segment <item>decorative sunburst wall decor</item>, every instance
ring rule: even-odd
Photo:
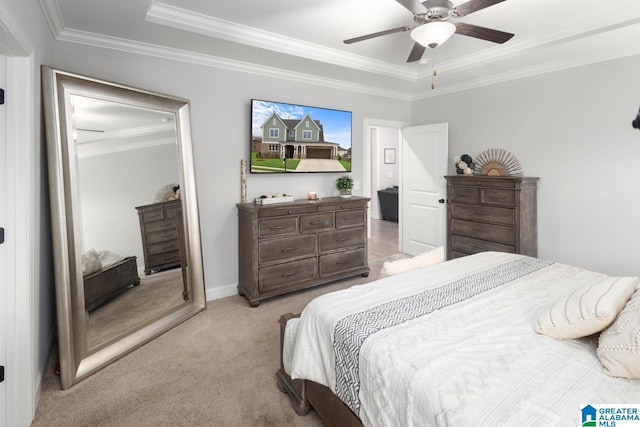
[[[179,188],[179,184],[167,184],[159,189],[156,194],[154,198],[155,202],[163,202],[168,201],[175,200],[179,199],[179,195],[173,189],[177,187]]]
[[[477,155],[475,159],[475,174],[478,175],[501,176],[519,176],[523,174],[521,165],[518,159],[511,153],[505,149],[497,148],[492,148],[484,151]]]

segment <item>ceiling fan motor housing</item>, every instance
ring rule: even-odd
[[[451,18],[451,11],[453,7],[453,3],[448,0],[427,0],[422,2],[423,6],[427,9],[427,13],[422,16],[427,20],[425,21],[441,20],[445,20]]]

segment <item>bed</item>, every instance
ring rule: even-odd
[[[83,277],[84,287],[85,309],[89,311],[93,310],[105,303],[132,286],[137,286],[140,282],[137,265],[137,258],[134,256],[121,256],[108,251],[98,251],[90,250],[83,256],[84,266],[84,272]]]
[[[617,278],[558,263],[514,254],[486,252],[414,270],[316,298],[298,315],[288,314],[281,318],[281,367],[277,374],[279,388],[289,393],[299,414],[315,409],[329,425],[352,426],[581,425],[581,409],[587,404],[640,403],[640,360],[636,351],[635,337],[640,335],[638,277]]]

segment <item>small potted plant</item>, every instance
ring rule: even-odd
[[[354,183],[353,178],[348,175],[344,175],[336,178],[336,187],[339,191],[341,197],[346,198],[351,197],[351,190],[353,189]]]

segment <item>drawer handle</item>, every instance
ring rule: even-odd
[[[297,271],[294,271],[290,272],[286,272],[282,274],[282,277],[288,277],[295,276],[297,273]]]
[[[473,233],[474,232],[478,234],[486,234],[488,231],[484,229],[473,229]]]
[[[297,250],[297,247],[287,247],[289,248],[284,248],[280,251],[285,252],[291,252]]]
[[[488,213],[481,211],[473,211],[471,212],[475,215],[482,216],[487,216],[488,214]]]
[[[342,265],[349,264],[350,262],[346,260],[340,260],[342,261],[337,261],[336,264],[338,265]]]
[[[349,240],[349,238],[345,237],[341,238],[337,238],[336,241],[339,242],[344,242]]]
[[[288,228],[290,226],[279,225],[281,226],[272,226],[271,229],[274,230],[279,230]]]
[[[344,217],[343,220],[346,221],[353,221],[359,219],[356,217]]]
[[[500,197],[496,196],[491,196],[487,198],[490,200],[503,201],[505,200],[505,197],[504,196]]]
[[[472,195],[468,193],[462,193],[464,194],[459,194],[458,197],[463,198],[468,198],[472,197]]]
[[[174,236],[173,233],[165,233],[167,234],[163,234],[159,237],[164,238],[172,237]]]
[[[324,224],[324,221],[314,221],[309,224],[311,225],[320,225]]]

